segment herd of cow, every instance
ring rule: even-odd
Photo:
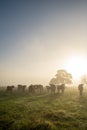
[[[52,84],[51,84],[48,86],[43,87],[43,85],[32,85],[32,84],[28,87],[25,85],[19,85],[17,86],[17,90],[20,92],[25,92],[26,88],[27,88],[29,93],[32,94],[40,93],[40,94],[44,92],[44,88],[48,93],[54,94],[57,93],[55,92],[62,93],[63,95],[65,88],[65,84],[56,85]],[[78,86],[79,94],[82,95],[83,91],[83,85],[85,84],[79,84]],[[8,92],[12,92],[13,90],[14,87],[15,89],[15,86],[7,86],[6,91]]]
[[[44,88],[48,93],[50,93],[54,94],[56,91],[56,89],[58,93],[61,93],[59,92],[64,93],[65,88],[65,84],[57,85],[57,86],[53,84],[51,84],[48,86],[43,87],[43,85],[32,85],[32,84],[28,87],[25,85],[19,85],[17,86],[17,90],[20,92],[25,92],[26,88],[27,88],[29,93],[33,94],[38,93],[43,93],[44,92]],[[15,87],[16,86],[7,86],[6,91],[8,92],[12,92]]]

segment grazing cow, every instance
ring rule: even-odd
[[[12,92],[14,87],[15,86],[7,86],[6,91],[8,92]]]
[[[78,87],[79,92],[80,96],[83,94],[83,88],[84,84],[79,84]]]
[[[63,95],[65,88],[65,84],[60,84],[62,85],[57,85],[57,89],[58,93],[62,93]]]
[[[18,85],[18,91],[23,92],[25,92],[26,85]]]

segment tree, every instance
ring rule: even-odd
[[[81,83],[86,84],[87,84],[87,75],[83,75],[81,78]]]
[[[72,82],[72,75],[65,70],[61,69],[63,70],[58,70],[56,76],[55,74],[55,78],[52,78],[49,83],[50,84],[56,84],[54,85],[63,84],[71,84]]]

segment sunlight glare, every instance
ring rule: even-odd
[[[83,75],[87,72],[87,62],[83,57],[79,57],[73,56],[75,57],[71,57],[71,58],[67,63],[65,68],[68,72],[72,74],[74,80],[77,80]]]

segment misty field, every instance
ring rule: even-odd
[[[42,93],[44,94],[29,95],[29,93],[28,92],[22,93],[15,91],[11,93],[8,92],[8,93],[3,90],[0,91],[0,130],[87,130],[87,89],[85,88],[82,96],[79,96],[79,93],[77,88],[66,88],[65,93],[63,94],[57,94],[59,93],[54,94]]]

